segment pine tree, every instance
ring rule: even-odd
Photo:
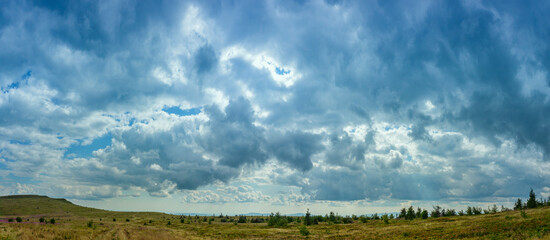
[[[400,213],[399,216],[400,219],[404,219],[406,218],[407,210],[406,208],[402,208]]]
[[[311,217],[311,212],[310,214],[309,210],[308,208],[304,219],[304,225],[312,225],[313,223],[313,221]]]
[[[408,220],[413,220],[415,218],[415,214],[414,210],[412,206],[410,206],[407,211],[406,213],[406,217],[404,217]]]
[[[523,201],[519,198],[518,198],[515,204],[514,209],[515,210],[521,210],[523,205],[522,202]]]
[[[529,194],[529,198],[527,202],[527,208],[536,208],[537,206],[536,196],[532,188],[531,189]]]

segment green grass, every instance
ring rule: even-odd
[[[23,217],[23,222],[0,223],[0,239],[164,239],[307,239],[476,239],[550,239],[550,207],[526,210],[523,215],[518,211],[513,211],[473,216],[459,216],[420,220],[389,220],[387,224],[382,220],[369,220],[366,224],[356,220],[350,224],[332,224],[322,223],[304,228],[299,223],[293,222],[283,227],[270,227],[265,223],[235,223],[239,217],[231,217],[226,223],[216,216],[212,222],[208,216],[206,223],[201,216],[199,219],[186,217],[184,223],[180,221],[180,216],[150,212],[115,212],[77,206],[63,199],[54,199],[42,196],[10,196],[0,198],[0,219],[14,218],[18,216]],[[38,224],[40,216],[48,221],[54,217],[56,224]]]

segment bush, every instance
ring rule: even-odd
[[[359,221],[362,223],[367,223],[368,219],[366,216],[362,215],[359,217]]]
[[[266,221],[262,218],[254,218],[249,222],[254,223],[262,223]]]
[[[382,218],[385,224],[389,224],[389,218],[387,214],[383,214],[385,215],[382,215]]]
[[[308,229],[303,225],[299,227],[299,230],[300,234],[304,236],[308,236],[310,233]]]
[[[130,221],[127,217],[126,222],[130,222]]]
[[[91,220],[87,223],[87,227],[92,228],[93,226],[93,221]]]
[[[167,225],[171,225],[171,222],[169,221],[168,220]]]
[[[281,216],[279,212],[278,212],[275,214],[271,213],[271,214],[268,221],[268,226],[277,227],[283,227],[287,225],[288,223],[288,219],[287,221],[286,217]]]
[[[13,222],[15,220],[11,218],[7,220],[9,221],[7,222]]]
[[[185,223],[185,219],[183,218],[181,218],[180,221],[180,223]]]
[[[345,225],[346,224],[353,223],[353,219],[351,217],[347,216],[343,218],[342,221]]]
[[[238,223],[246,223],[247,221],[246,217],[242,215],[240,217],[239,215]]]
[[[116,222],[116,218],[113,218],[113,222]]]
[[[22,218],[21,217],[17,217],[16,220],[18,223],[22,222]]]
[[[523,218],[527,218],[527,215],[525,211],[521,210],[520,211],[521,215]]]
[[[51,224],[55,224],[55,219],[51,218],[53,219],[50,219],[50,222]]]
[[[44,223],[45,221],[44,217],[41,217],[39,220],[40,223]]]

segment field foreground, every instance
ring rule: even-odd
[[[43,196],[26,195],[0,197],[0,239],[200,239],[321,239],[550,239],[550,207],[525,210],[523,214],[519,211],[511,211],[473,216],[462,216],[407,220],[389,220],[388,224],[380,220],[370,220],[366,223],[355,221],[350,224],[322,224],[307,226],[308,235],[300,231],[301,224],[294,222],[279,228],[270,227],[265,223],[237,223],[238,217],[188,217],[150,212],[115,212],[77,206],[64,199],[54,199]],[[21,222],[16,221],[17,216],[21,218]],[[51,225],[50,220],[54,219],[55,223]],[[42,217],[46,223],[40,223]]]

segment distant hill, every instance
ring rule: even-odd
[[[62,198],[50,198],[46,196],[32,195],[12,195],[8,196],[0,196],[0,215],[8,216],[11,215],[28,215],[51,214],[62,214],[83,215],[88,215],[91,213],[105,213],[107,211],[79,206],[74,204],[67,200]]]
[[[12,195],[8,196],[0,196],[0,216],[32,215],[59,215],[70,216],[93,217],[109,216],[112,217],[133,215],[134,216],[145,215],[152,216],[156,215],[160,216],[167,215],[163,213],[151,212],[122,212],[110,211],[86,207],[81,206],[74,204],[67,200],[62,198],[51,198],[46,196],[34,195]]]

